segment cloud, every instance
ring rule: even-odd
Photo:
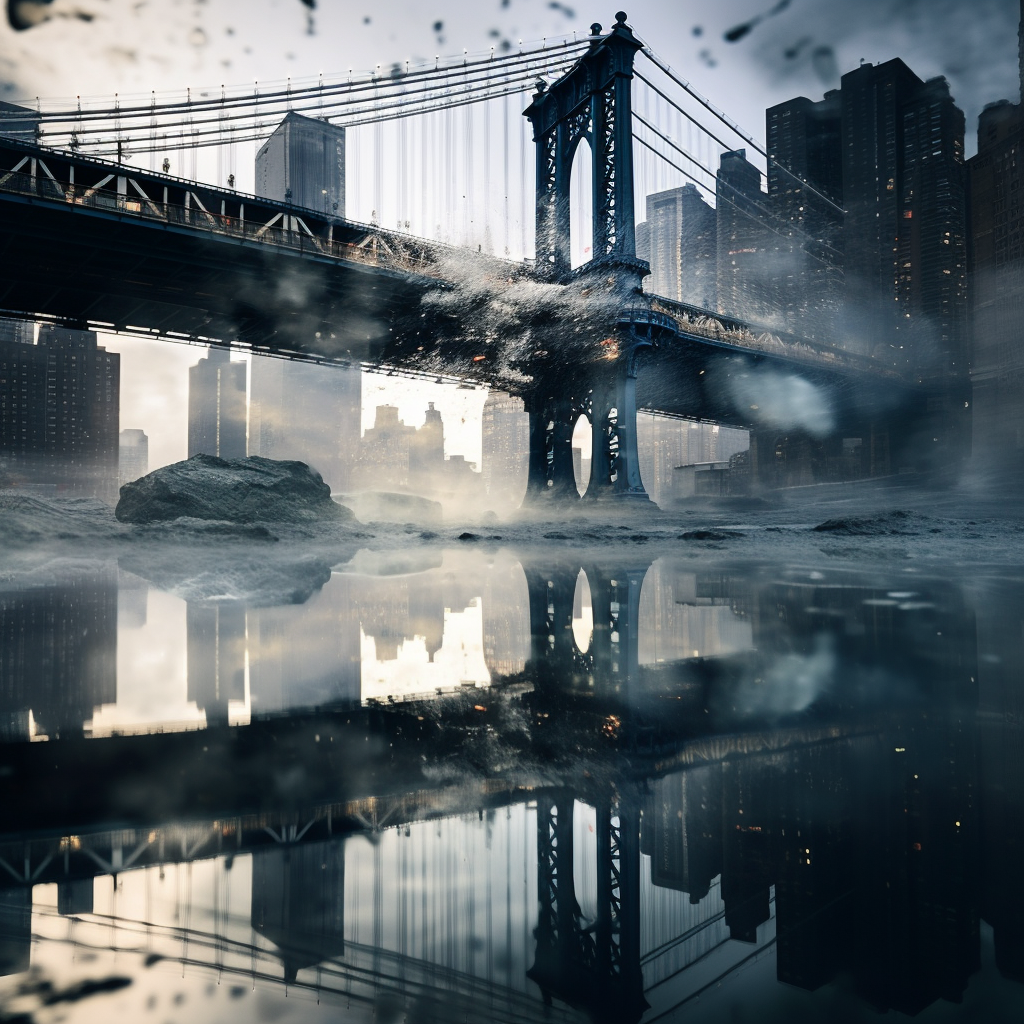
[[[969,128],[985,103],[1001,98],[1017,98],[1016,54],[1019,7],[1002,0],[861,0],[856,4],[827,0],[816,0],[793,9],[763,25],[751,38],[754,59],[776,79],[816,79],[829,87],[839,86],[839,75],[857,67],[861,59],[878,63],[900,56],[923,79],[943,74],[949,80],[954,97],[967,116]],[[814,47],[804,47],[798,60],[785,57],[799,39],[812,38]]]

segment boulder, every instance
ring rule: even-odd
[[[184,517],[234,523],[274,522],[287,523],[335,522],[352,519],[352,512],[332,500],[330,489],[319,475],[302,462],[273,460],[255,456],[241,459],[224,459],[200,453],[185,461],[161,468],[121,487],[115,515],[120,522],[136,524],[160,523]]]

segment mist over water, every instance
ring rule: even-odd
[[[799,376],[769,371],[760,371],[756,373],[731,375],[728,383],[733,399],[740,410],[756,422],[784,429],[800,428],[817,437],[826,436],[834,428],[834,419],[828,399],[822,389]]]

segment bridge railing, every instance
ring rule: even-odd
[[[762,325],[748,323],[704,309],[652,295],[652,308],[674,319],[680,331],[726,345],[807,362],[853,369],[892,379],[904,379],[898,372],[872,358],[825,345]]]
[[[18,171],[0,173],[0,191],[171,225],[186,227],[266,245],[394,270],[441,278],[436,244],[368,227],[362,238],[353,242],[321,237],[306,226],[299,211],[283,210],[275,222],[265,223],[213,212],[200,207],[171,204],[139,195],[128,194],[58,182],[50,177]]]

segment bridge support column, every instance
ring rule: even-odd
[[[639,794],[630,794],[628,801],[620,798],[617,804],[597,806],[597,857],[598,913],[595,948],[599,976],[607,979],[606,999],[615,1009],[615,1020],[638,1021],[648,1006],[643,994],[640,941],[640,847]]]
[[[575,421],[572,398],[546,395],[542,392],[528,399],[526,405],[530,419],[528,484],[524,505],[534,505],[548,501],[574,502],[579,500],[572,457],[572,434]]]
[[[609,379],[596,383],[592,392],[592,452],[591,481],[584,498],[591,501],[611,498],[636,500],[647,503],[649,499],[641,478],[637,439],[637,412],[636,393],[637,359],[639,350],[651,346],[650,341],[625,336],[614,342],[622,351]]]

